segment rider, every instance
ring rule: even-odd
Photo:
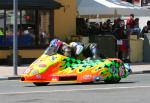
[[[53,47],[53,46],[57,48],[55,49],[59,52],[57,53],[60,53],[66,56],[70,57],[71,55],[71,50],[68,44],[58,39],[55,39],[51,40],[49,47]]]
[[[95,59],[96,57],[97,59],[97,44],[95,43],[91,43],[85,44],[81,42],[72,42],[69,44],[72,50],[72,54],[75,54],[73,56],[77,57],[78,56],[82,53],[86,58],[91,57]]]

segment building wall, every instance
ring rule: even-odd
[[[58,37],[64,40],[65,40],[66,36],[68,39],[71,35],[75,35],[76,33],[76,0],[56,0],[56,1],[61,3],[61,4],[65,6],[61,8],[54,11],[54,36]]]
[[[41,20],[40,25],[41,23],[40,27],[41,26],[40,30],[45,31],[43,32],[49,33],[49,11],[43,11],[39,14],[41,15]]]

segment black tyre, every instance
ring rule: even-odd
[[[90,82],[83,82],[82,84],[88,85],[89,84],[93,84],[95,82],[92,81]]]
[[[107,79],[103,81],[107,84],[111,84],[112,82],[112,80],[108,79]]]
[[[114,83],[119,83],[121,79],[122,78],[115,78],[111,81]]]
[[[121,79],[122,78],[116,78],[112,77],[114,78],[104,80],[105,83],[110,84],[115,83],[119,83]]]
[[[48,82],[34,82],[33,84],[36,86],[46,86],[50,83]]]

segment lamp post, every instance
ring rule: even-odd
[[[13,12],[14,16],[13,21],[14,21],[13,26],[13,63],[14,71],[14,75],[17,75],[17,72],[18,60],[17,56],[18,52],[17,54],[18,49],[17,44],[17,34],[18,28],[17,19],[18,15],[17,17],[18,13],[17,15],[18,11],[18,0],[13,0]]]

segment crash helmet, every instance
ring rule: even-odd
[[[71,48],[73,48],[75,55],[77,55],[81,54],[81,53],[83,50],[83,45],[81,43],[77,42],[72,42],[69,44]]]
[[[52,41],[51,39],[49,46],[55,46],[57,43],[58,39],[53,39]]]
[[[68,45],[71,47],[76,47],[77,46],[77,42],[72,42]]]
[[[58,39],[54,39],[50,42],[50,46],[54,46],[58,47],[62,45],[62,41],[61,41]]]

